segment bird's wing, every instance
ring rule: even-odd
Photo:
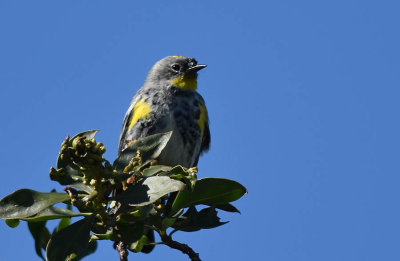
[[[140,100],[141,96],[140,89],[133,98],[127,111],[125,115],[123,123],[119,141],[118,154],[123,150],[126,145],[126,135],[129,129],[129,126],[134,113],[134,108],[137,102]]]
[[[208,151],[210,147],[211,138],[210,134],[209,125],[209,121],[208,114],[204,101],[203,102],[201,105],[202,108],[200,113],[205,115],[201,115],[200,118],[201,120],[204,116],[204,124],[202,130],[202,138],[200,150],[200,154],[201,154]]]
[[[209,150],[211,141],[211,137],[209,127],[209,120],[207,120],[204,127],[204,131],[203,135],[202,140],[200,151],[200,155],[201,154],[208,151]]]

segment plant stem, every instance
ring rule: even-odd
[[[128,252],[125,244],[121,241],[116,245],[116,249],[118,252],[120,257],[120,261],[128,261]]]
[[[190,247],[186,244],[183,244],[173,240],[172,239],[171,237],[165,234],[163,234],[162,236],[161,234],[161,238],[163,242],[163,243],[171,248],[179,250],[183,253],[189,256],[189,258],[193,261],[201,261],[201,260],[198,253],[197,253]]]

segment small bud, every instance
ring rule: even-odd
[[[75,138],[72,142],[72,145],[74,149],[78,149],[78,148],[82,147],[83,143],[82,140],[84,140],[84,137],[79,137]]]
[[[101,154],[105,153],[106,151],[106,147],[105,146],[101,146],[100,149]]]
[[[123,171],[125,173],[127,173],[133,170],[134,166],[133,164],[130,164],[126,166]]]
[[[194,174],[198,172],[198,168],[196,167],[191,167],[193,168],[189,168],[188,171],[189,173]]]
[[[69,136],[67,135],[65,140],[63,141],[61,145],[62,147],[68,143],[69,141]]]
[[[156,211],[161,212],[163,212],[165,210],[165,206],[163,204],[159,204],[155,206]]]
[[[90,185],[95,186],[97,182],[97,180],[93,179],[90,181]]]
[[[157,165],[157,160],[152,160],[150,163],[151,166]]]

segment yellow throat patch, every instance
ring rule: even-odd
[[[131,117],[130,123],[129,124],[128,131],[136,124],[138,120],[148,118],[150,115],[151,108],[149,104],[146,103],[145,99],[141,99],[135,104],[133,110],[133,114]]]
[[[171,84],[177,87],[187,90],[195,91],[197,88],[197,79],[193,77],[189,77],[185,75],[183,75],[173,79],[171,82]]]

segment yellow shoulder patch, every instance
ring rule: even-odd
[[[198,120],[198,124],[201,130],[201,138],[203,137],[205,125],[207,122],[208,121],[207,110],[204,104],[205,103],[202,103],[200,109],[200,116]]]
[[[140,99],[134,106],[132,114],[133,112],[133,114],[130,121],[128,129],[128,131],[136,124],[138,120],[148,118],[150,115],[151,108],[149,104],[146,103],[145,99]]]
[[[188,90],[195,91],[197,88],[197,79],[193,77],[188,77],[184,75],[173,79],[171,82],[171,84],[177,87]]]

